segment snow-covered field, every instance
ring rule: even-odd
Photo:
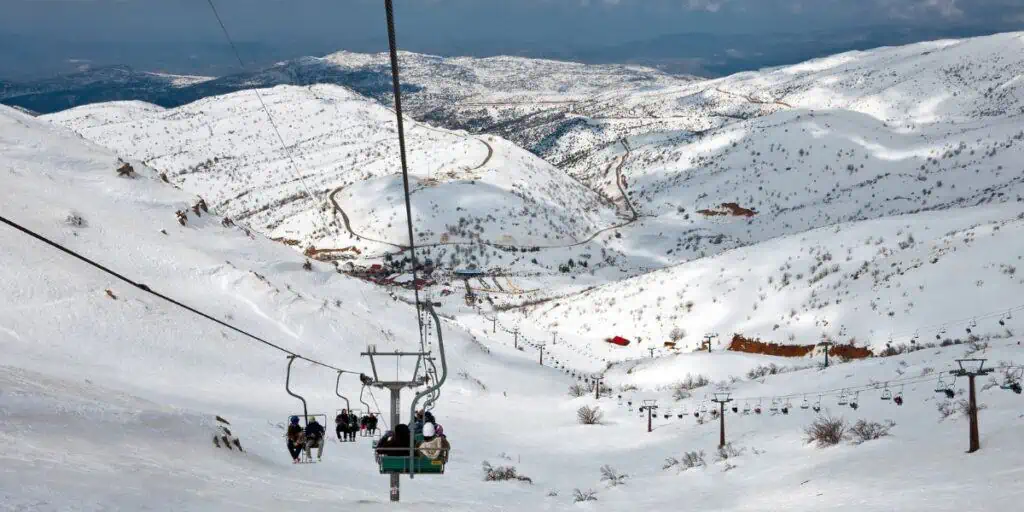
[[[285,453],[282,426],[299,402],[284,392],[285,354],[175,307],[1,224],[0,233],[0,462],[0,510],[273,510],[328,506],[356,510],[557,510],[890,511],[1014,510],[1023,497],[1024,397],[1007,389],[1022,376],[1024,213],[1020,128],[1020,33],[960,42],[940,42],[845,55],[703,83],[622,92],[620,108],[683,105],[717,95],[737,103],[687,111],[687,126],[611,124],[594,116],[585,123],[604,126],[580,157],[559,168],[502,139],[407,123],[419,242],[477,241],[453,260],[430,253],[448,270],[472,259],[510,272],[466,281],[442,276],[430,299],[439,302],[450,373],[435,413],[454,445],[446,475],[402,480],[403,505],[387,504],[387,478],[378,473],[366,438],[354,444],[329,443],[321,464],[293,466]],[[385,351],[417,347],[417,323],[406,292],[371,285],[318,262],[271,238],[299,240],[298,249],[357,245],[366,264],[405,239],[393,114],[376,103],[337,86],[280,87],[260,91],[289,150],[285,150],[251,90],[168,110],[137,102],[88,106],[38,119],[0,106],[0,214],[159,291],[308,358],[364,373],[370,366],[358,354],[370,343]],[[905,353],[819,367],[821,351],[797,359],[723,351],[733,333],[784,343],[813,344],[823,338]],[[803,403],[849,421],[894,422],[888,437],[822,448],[806,443],[804,431],[819,415]],[[979,380],[982,451],[967,456],[967,421],[960,411],[967,383],[946,373],[967,356],[986,358],[996,372]],[[332,416],[344,403],[334,394],[337,372],[299,360],[291,380],[315,411]],[[719,456],[713,393],[728,390],[735,400],[726,411],[727,435],[735,451]],[[246,453],[213,446],[216,414],[229,420]],[[570,396],[570,386],[598,371],[609,388],[604,397]],[[516,468],[533,482],[484,482],[483,462]],[[727,201],[756,211],[753,217],[705,215]],[[578,424],[578,408],[599,405],[602,424]],[[345,374],[340,389],[359,408],[359,379]],[[641,400],[657,400],[658,415],[649,434]],[[719,335],[711,353],[691,350],[712,331]],[[501,246],[561,246],[530,252],[502,251]],[[119,177],[120,157],[135,166],[136,177]],[[634,340],[628,348],[601,341],[615,334]],[[575,490],[594,492],[595,501],[575,503]],[[686,452],[704,461],[684,470]],[[479,301],[466,301],[463,287],[471,286]],[[199,195],[212,211],[196,214]],[[367,405],[387,404],[378,390]],[[880,400],[886,390],[905,401]],[[673,338],[680,351],[661,348]]]

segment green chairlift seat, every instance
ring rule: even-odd
[[[444,474],[445,467],[448,457],[448,453],[444,453],[439,459],[434,459],[424,456],[413,457],[396,455],[383,455],[376,452],[378,441],[374,440],[371,445],[374,450],[376,460],[379,466],[379,470],[381,474],[408,474],[412,468],[412,474]],[[422,436],[419,436],[419,441],[422,441]]]

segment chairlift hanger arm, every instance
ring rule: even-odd
[[[286,390],[287,394],[300,400],[303,405],[303,420],[308,428],[308,409],[306,399],[290,390],[290,378],[292,366],[295,359],[301,357],[296,355],[290,355],[288,358],[289,362],[288,362],[286,378]]]
[[[350,402],[348,398],[340,394],[340,380],[344,372],[339,371],[338,374],[336,384],[336,395],[341,398],[346,402],[346,409],[351,410]]]
[[[433,307],[428,304],[426,308],[434,320],[437,334],[438,348],[441,365],[441,374],[437,381],[432,386],[421,392],[417,393],[412,402],[410,412],[410,424],[415,417],[415,413],[418,403],[422,398],[440,390],[447,378],[448,374],[448,370],[441,326],[441,321]],[[410,453],[414,453],[415,447],[415,437],[410,435]],[[414,473],[413,468],[410,466],[410,477],[413,477]]]

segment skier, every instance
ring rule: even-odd
[[[346,435],[348,441],[354,442],[357,434],[359,430],[359,423],[358,414],[352,413],[348,415],[348,420],[346,428]]]
[[[309,421],[305,430],[305,435],[306,439],[305,448],[306,456],[308,460],[312,461],[311,452],[311,448],[318,447],[317,461],[321,461],[324,444],[324,440],[325,430],[323,426],[318,423],[315,417],[310,417]]]
[[[299,416],[292,416],[290,419],[290,424],[287,430],[287,445],[289,452],[293,459],[293,463],[299,463],[300,461],[299,456],[301,452],[302,448],[305,443],[305,438],[303,430],[301,426],[299,426]]]
[[[368,429],[369,414],[362,416],[359,421],[360,435],[364,436],[368,435],[367,427]]]
[[[418,451],[424,456],[434,460],[446,460],[451,447],[445,436],[438,434],[436,427],[433,423],[425,423],[423,429],[424,441],[418,447]]]
[[[347,432],[348,418],[349,414],[347,409],[343,409],[339,415],[337,415],[335,420],[336,426],[336,435],[339,441],[343,441],[342,437],[344,433],[345,440],[347,440]]]
[[[371,436],[376,434],[378,420],[375,413],[370,413],[368,420],[367,428]]]

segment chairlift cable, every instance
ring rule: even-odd
[[[308,358],[226,322],[154,290],[147,285],[135,281],[77,252],[47,238],[0,215],[1,222],[45,244],[104,272],[140,290],[150,294],[237,333],[289,355],[316,365],[342,373],[358,375],[360,372],[342,369],[317,360]]]
[[[402,172],[409,242],[409,249],[412,266],[412,282],[416,306],[416,314],[422,345],[424,334],[424,322],[420,315],[422,307],[419,294],[417,274],[418,264],[415,249],[415,243],[413,223],[411,211],[411,200],[404,128],[404,121],[402,113],[401,90],[393,8],[393,0],[385,0],[385,8],[388,33],[390,58],[394,99]]]
[[[276,135],[289,160],[291,165],[307,195],[315,202],[319,201],[308,186],[297,164],[291,147],[286,144],[274,118],[266,104],[261,94],[254,84],[249,88],[256,96],[262,108],[266,114],[270,124]],[[244,72],[245,66],[236,45],[230,35],[214,3],[214,0],[207,0],[211,10],[217,21],[239,64]],[[324,224],[325,230],[330,225],[327,218],[321,210],[318,203],[316,210]]]

